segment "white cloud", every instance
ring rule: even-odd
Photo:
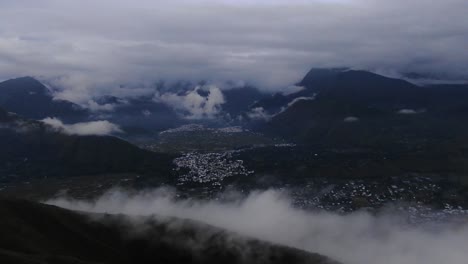
[[[103,104],[99,104],[95,101],[93,100],[89,100],[87,104],[87,108],[93,112],[113,112],[116,106],[115,104],[108,104],[110,103]]]
[[[282,94],[285,95],[290,95],[301,91],[305,89],[305,87],[303,86],[298,86],[292,85],[294,86],[288,86],[286,89],[282,90]]]
[[[300,97],[296,98],[290,102],[288,103],[287,108],[291,107],[292,106],[298,102],[301,101],[310,101],[315,100],[315,95],[311,97]]]
[[[256,192],[252,193],[246,198],[224,202],[218,201],[180,200],[173,193],[166,190],[157,190],[131,194],[120,191],[111,191],[93,202],[60,199],[48,201],[48,203],[71,209],[90,212],[149,216],[153,215],[170,216],[200,221],[248,236],[322,254],[347,264],[438,264],[443,263],[464,264],[468,258],[466,247],[468,240],[468,225],[464,223],[453,225],[447,223],[435,229],[423,225],[413,226],[406,223],[403,215],[401,218],[393,214],[373,215],[362,212],[344,215],[325,212],[309,212],[295,208],[287,197],[276,191]]]
[[[222,111],[222,106],[225,102],[225,100],[222,91],[217,87],[213,85],[209,85],[207,86],[197,86],[192,90],[190,90],[180,95],[175,93],[168,92],[161,94],[157,94],[154,98],[155,101],[164,103],[176,110],[182,112],[184,118],[191,119],[197,119],[214,118]]]
[[[80,123],[70,124],[65,124],[60,120],[56,118],[51,118],[49,117],[42,120],[41,121],[64,133],[72,135],[109,135],[115,133],[121,133],[122,131],[118,126],[108,121],[96,121]]]
[[[406,109],[402,109],[397,112],[398,114],[407,115],[411,115],[424,113],[426,111],[422,110]]]
[[[360,119],[358,117],[352,116],[351,116],[344,118],[344,120],[342,121],[349,123],[358,122]]]
[[[247,115],[250,119],[257,120],[262,120],[267,121],[271,119],[272,115],[268,114],[263,107],[256,107],[251,110],[251,111],[247,113]]]

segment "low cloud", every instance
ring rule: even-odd
[[[288,103],[287,108],[291,107],[292,106],[298,102],[301,101],[310,101],[315,100],[315,96],[311,96],[313,97],[300,97],[296,98],[290,102]]]
[[[347,123],[359,122],[357,121],[361,120],[357,117],[353,116],[351,116],[344,118],[344,120],[343,121]]]
[[[282,106],[279,112],[272,114],[271,117],[284,113],[284,112],[297,103],[301,101],[312,101],[316,99],[316,95],[314,94],[313,96],[309,97],[299,97],[295,98],[291,101],[285,106]]]
[[[157,102],[161,102],[171,107],[180,113],[185,119],[209,119],[217,117],[222,112],[222,106],[225,102],[225,100],[221,89],[213,85],[209,85],[207,86],[197,86],[192,90],[187,91],[181,94],[179,94],[168,92],[162,94],[158,94],[153,98]]]
[[[267,112],[263,107],[255,107],[249,112],[247,114],[248,117],[253,120],[260,120],[267,121],[271,119],[272,117],[272,115]]]
[[[293,86],[288,86],[288,87],[282,90],[282,94],[288,96],[286,95],[290,95],[301,91],[305,89],[305,87],[304,86],[300,86],[292,85]]]
[[[425,112],[425,110],[421,110],[407,109],[402,109],[397,112],[398,114],[407,115],[411,115],[420,114]]]
[[[87,107],[90,111],[95,112],[111,112],[115,110],[116,106],[116,104],[104,103],[106,104],[99,104],[95,101],[93,100],[89,100],[87,104]]]
[[[404,217],[387,214],[377,215],[361,212],[343,215],[326,212],[311,212],[294,208],[290,199],[282,193],[276,191],[254,192],[243,198],[233,195],[230,199],[212,201],[190,200],[179,200],[172,191],[161,189],[160,190],[132,193],[116,190],[112,191],[93,201],[82,201],[63,198],[47,201],[47,203],[66,208],[90,212],[147,216],[151,215],[170,216],[196,220],[233,231],[243,235],[302,249],[307,251],[319,253],[347,264],[438,264],[443,263],[464,264],[468,258],[466,247],[468,240],[468,227],[467,223],[455,224],[446,224],[441,226],[423,225],[416,226],[407,224]]]
[[[57,130],[70,135],[109,135],[115,133],[121,133],[122,131],[118,126],[108,121],[96,121],[79,123],[71,124],[64,124],[60,119],[47,117],[41,121]]]

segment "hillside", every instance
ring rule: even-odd
[[[217,228],[186,220],[156,217],[150,218],[140,218],[111,215],[95,215],[91,216],[54,207],[25,201],[0,199],[0,262],[13,264],[72,263],[86,264],[97,263],[201,263],[205,264],[216,263],[247,263],[290,263],[327,264],[335,263],[322,256],[242,237]]]
[[[87,117],[88,114],[86,110],[75,104],[68,101],[54,99],[48,90],[42,83],[31,77],[23,77],[5,81],[0,83],[0,106],[9,111],[14,112],[27,118],[36,119],[42,119],[48,117],[58,117],[67,120],[79,120]]]
[[[0,155],[0,176],[2,181],[14,181],[25,177],[32,178],[79,175],[105,173],[140,172],[150,171],[163,174],[170,171],[171,157],[162,154],[158,154],[143,150],[127,142],[115,137],[105,136],[85,136],[67,135],[53,129],[42,122],[25,119],[0,109]]]
[[[343,71],[331,70],[329,72],[313,70],[299,83],[305,86],[304,90],[290,96],[282,101],[292,102],[296,99],[314,97],[309,100],[297,100],[284,107],[282,112],[276,114],[266,126],[264,131],[307,144],[322,144],[338,147],[379,147],[408,142],[417,145],[424,141],[438,140],[442,141],[460,137],[468,129],[462,121],[468,115],[468,90],[457,87],[448,86],[440,87],[421,87],[402,80],[390,78],[368,72],[347,70]]]

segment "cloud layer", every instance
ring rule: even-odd
[[[468,242],[468,224],[448,225],[434,229],[405,225],[405,220],[394,215],[373,216],[367,213],[357,213],[344,215],[322,212],[308,212],[294,208],[288,198],[276,191],[256,192],[243,199],[234,199],[224,202],[218,201],[177,200],[172,192],[165,190],[158,190],[130,194],[122,191],[111,191],[93,202],[79,201],[62,198],[46,202],[63,207],[90,212],[137,215],[151,215],[172,216],[200,221],[249,236],[322,254],[347,264],[438,264],[442,263],[463,264],[468,257],[466,246]]]
[[[466,20],[467,0],[428,1],[424,0],[372,0],[248,1],[180,0],[166,1],[142,0],[138,1],[120,0],[83,1],[63,0],[2,0],[0,7],[0,79],[26,75],[41,76],[57,86],[64,88],[57,97],[77,101],[88,101],[90,95],[106,93],[130,82],[136,86],[158,80],[242,80],[268,90],[278,90],[299,81],[311,67],[346,66],[386,71],[435,72],[453,78],[468,78],[468,24]]]
[[[108,121],[96,121],[79,123],[71,124],[65,124],[60,120],[56,118],[52,118],[48,117],[41,121],[64,133],[72,135],[109,135],[115,133],[121,133],[122,131],[118,126]]]
[[[177,111],[180,111],[183,117],[189,119],[210,119],[215,117],[222,111],[222,105],[225,101],[222,91],[217,87],[213,85],[207,86],[196,86],[194,89],[186,91],[180,94],[169,92],[155,95],[154,100],[157,102],[161,102],[171,107]]]

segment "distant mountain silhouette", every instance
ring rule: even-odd
[[[297,85],[300,86],[311,87],[314,83],[323,81],[330,80],[336,77],[340,74],[349,70],[348,68],[312,68],[306,75]]]
[[[146,151],[118,138],[107,136],[84,136],[66,135],[41,122],[22,118],[14,114],[8,113],[0,108],[0,180],[13,179],[25,177],[46,177],[80,175],[103,173],[126,172],[143,172],[147,169],[156,172],[169,173],[171,165],[171,157]]]
[[[107,96],[105,97],[99,98],[98,103],[102,105],[107,104],[114,104],[115,106],[113,110],[104,114],[106,119],[121,126],[129,134],[145,134],[178,126],[183,122],[174,110],[166,104],[154,101],[152,97],[146,96],[137,98],[125,99]]]
[[[273,134],[308,144],[323,144],[335,146],[379,146],[383,144],[390,147],[403,142],[410,142],[414,144],[426,140],[433,141],[455,140],[468,131],[464,121],[468,116],[468,89],[462,85],[449,85],[422,87],[403,80],[385,77],[371,72],[340,69],[322,70],[313,69],[300,83],[305,89],[295,94],[284,96],[277,96],[276,101],[283,105],[274,107],[281,109],[263,129],[267,133]],[[270,110],[271,98],[267,101],[260,101],[258,105]],[[298,100],[303,97],[308,98],[313,97],[313,100]]]
[[[256,102],[267,95],[261,92],[257,89],[253,87],[247,86],[238,87],[223,91],[226,103],[222,106],[224,111],[228,113],[231,117],[235,117],[239,115],[246,110]]]
[[[42,119],[48,117],[57,117],[66,120],[80,120],[87,117],[88,114],[86,110],[75,104],[68,101],[60,100],[55,100],[44,85],[32,77],[24,77],[8,80],[0,83],[0,106],[9,111],[14,112],[25,117],[33,119]]]
[[[154,95],[126,98],[109,95],[92,98],[95,104],[88,109],[68,101],[54,99],[47,87],[32,77],[24,77],[0,82],[0,106],[10,112],[16,113],[26,118],[38,120],[48,117],[56,117],[67,123],[83,122],[93,120],[107,120],[121,126],[128,136],[142,136],[153,135],[157,132],[182,125],[194,120],[187,121],[182,113],[174,110],[174,106],[155,100]],[[213,125],[222,125],[230,123],[257,101],[267,96],[255,88],[250,86],[241,86],[223,91],[225,102],[222,106],[222,112],[217,120],[196,120],[196,121]],[[160,84],[157,88],[159,92],[175,94],[182,96],[196,85],[189,82],[181,82],[173,85]],[[202,96],[207,96],[208,91],[200,88],[197,92]]]

